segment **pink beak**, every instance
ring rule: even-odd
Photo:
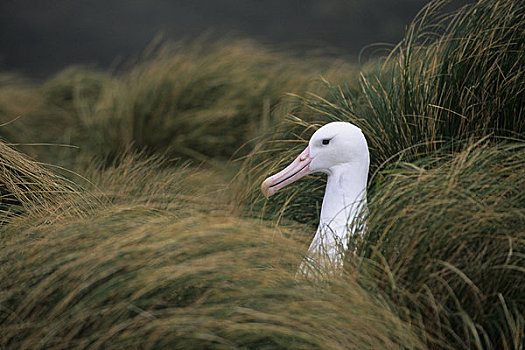
[[[267,198],[272,195],[280,189],[306,175],[311,171],[309,166],[311,161],[309,145],[305,150],[290,164],[284,169],[276,174],[269,177],[262,183],[261,188],[263,195]]]

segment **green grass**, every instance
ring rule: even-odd
[[[73,66],[39,85],[4,72],[0,79],[0,230],[0,348],[166,348],[479,349],[522,349],[525,342],[525,123],[523,103],[525,88],[525,6],[518,2],[484,0],[449,15],[441,12],[442,2],[431,2],[407,29],[406,36],[386,59],[369,62],[360,68],[325,58],[296,58],[243,41],[152,46],[138,61],[115,73]],[[322,176],[308,176],[265,201],[259,190],[262,180],[295,157],[317,127],[334,120],[349,120],[364,130],[371,152],[367,223],[363,238],[354,237],[355,253],[347,255],[343,277],[327,282],[296,281],[294,275],[316,227],[324,183]]]
[[[244,164],[243,199],[252,204],[258,212],[264,204],[271,214],[283,215],[283,205],[287,200],[288,193],[277,194],[270,203],[264,203],[259,191],[259,184],[265,177],[293,158],[316,129],[327,122],[340,120],[353,122],[364,131],[370,149],[371,175],[383,170],[400,160],[409,162],[428,157],[440,151],[457,152],[468,146],[470,140],[488,137],[497,141],[503,139],[522,141],[525,137],[524,97],[525,93],[525,40],[522,34],[525,26],[524,7],[513,1],[484,1],[447,16],[438,11],[445,2],[437,1],[424,8],[408,29],[405,37],[381,65],[366,67],[360,74],[359,85],[337,84],[327,81],[325,93],[297,96],[303,104],[291,112],[291,117],[261,145],[249,155]],[[302,212],[294,213],[301,208],[312,214],[321,197],[320,180],[309,180],[291,187],[297,207],[284,210],[287,215],[295,219],[301,217],[310,222],[316,219]],[[372,176],[372,189],[379,177]]]
[[[365,239],[357,243],[359,259],[348,258],[348,263],[371,273],[381,290],[400,307],[405,307],[411,311],[405,315],[415,323],[420,322],[433,339],[427,342],[447,343],[451,348],[521,348],[525,334],[525,269],[525,165],[525,149],[522,145],[490,146],[484,145],[472,146],[458,154],[444,156],[437,168],[425,160],[399,169],[386,176],[381,185],[369,199],[370,205]]]
[[[426,341],[431,347],[470,348],[522,348],[524,336],[524,284],[523,256],[525,200],[523,193],[524,162],[522,145],[525,134],[523,99],[525,88],[525,42],[522,34],[525,27],[525,8],[515,2],[482,1],[457,13],[443,16],[437,11],[442,3],[434,3],[424,9],[408,29],[405,38],[378,68],[368,67],[361,74],[358,88],[326,82],[326,93],[297,96],[302,103],[281,127],[247,157],[239,176],[239,197],[252,214],[279,221],[290,219],[316,226],[325,180],[320,176],[312,176],[291,185],[268,200],[263,199],[259,188],[263,179],[289,163],[305,145],[309,137],[319,126],[331,121],[350,121],[363,129],[370,147],[371,165],[369,193],[370,213],[367,226],[367,238],[359,244],[358,253],[364,258],[362,268],[382,271],[376,277],[379,289],[400,307],[408,309],[407,317],[427,330]]]

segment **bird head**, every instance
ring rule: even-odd
[[[333,122],[325,125],[316,131],[312,136],[307,147],[303,151],[294,161],[281,171],[269,177],[262,183],[261,188],[263,194],[267,198],[282,188],[308,174],[316,172],[322,172],[330,175],[335,168],[341,165],[349,163],[364,164],[368,165],[368,149],[366,140],[361,130],[356,126],[347,122]]]

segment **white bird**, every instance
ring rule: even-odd
[[[369,154],[366,140],[360,128],[350,123],[344,122],[333,122],[323,126],[313,134],[306,149],[289,165],[284,169],[276,174],[267,178],[261,185],[261,189],[266,198],[270,196],[285,186],[310,173],[319,172],[328,174],[326,188],[322,205],[319,225],[315,236],[311,243],[308,252],[299,269],[298,274],[302,274],[311,279],[317,279],[322,276],[331,276],[339,274],[342,270],[344,253],[348,248],[349,239],[359,225],[364,224],[362,218],[366,204],[366,192],[369,164]]]

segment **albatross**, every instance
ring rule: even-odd
[[[366,140],[360,128],[348,122],[333,122],[325,125],[316,131],[312,136],[307,147],[297,157],[294,161],[281,171],[265,179],[261,186],[262,193],[267,198],[285,186],[311,173],[320,172],[328,175],[326,187],[321,209],[319,225],[307,253],[298,270],[298,275],[303,275],[309,278],[317,279],[321,276],[334,276],[342,272],[344,254],[347,250],[350,238],[363,222],[362,218],[366,205],[366,192],[369,164],[369,153]]]

